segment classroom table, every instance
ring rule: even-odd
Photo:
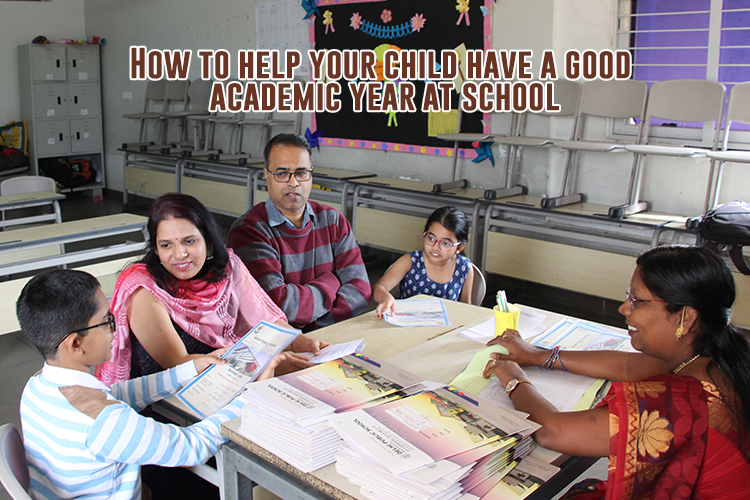
[[[147,217],[124,213],[59,223],[55,224],[0,232],[0,276],[4,276],[63,265],[78,263],[95,259],[112,258],[142,251],[145,247],[148,237],[146,233]],[[103,246],[95,246],[100,240],[114,236],[133,234],[141,241],[131,241]],[[83,241],[90,243],[92,248],[67,253],[57,251],[65,245]]]
[[[482,323],[493,316],[493,310],[458,302],[444,301],[451,322],[451,326],[410,328],[396,327],[376,318],[374,311],[315,331],[312,336],[333,344],[364,338],[366,342],[364,353],[396,365],[406,367],[413,373],[427,380],[448,384],[469,362],[482,347],[479,343],[460,336],[461,331]],[[220,473],[223,479],[224,499],[248,498],[254,482],[283,498],[351,500],[363,498],[358,488],[337,473],[334,463],[307,474],[288,464],[239,433],[239,418],[222,425],[220,432],[231,440],[222,449],[218,460]],[[562,465],[560,472],[528,497],[530,500],[551,498],[597,460],[570,456]],[[544,323],[548,328],[564,316],[540,310],[547,316]]]
[[[43,191],[24,193],[0,196],[0,210],[3,214],[3,218],[0,221],[0,228],[3,228],[15,225],[28,224],[49,221],[61,222],[61,213],[58,201],[65,198],[65,194]],[[12,210],[41,206],[52,205],[54,213],[22,217],[8,220],[5,219],[5,212]]]

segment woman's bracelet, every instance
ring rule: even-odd
[[[538,367],[544,369],[554,370],[555,365],[556,361],[560,366],[562,370],[566,372],[568,371],[563,364],[559,356],[560,348],[559,346],[555,346],[547,359],[543,364]]]

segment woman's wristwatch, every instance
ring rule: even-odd
[[[506,384],[505,389],[508,396],[510,397],[513,391],[517,388],[519,384],[525,383],[529,384],[533,386],[532,382],[528,380],[524,379],[513,378]]]

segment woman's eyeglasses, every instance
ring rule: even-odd
[[[99,324],[76,330],[65,335],[54,347],[56,350],[59,346],[66,338],[74,333],[77,333],[97,328],[104,326],[108,327],[111,333],[116,332],[117,326],[114,315],[109,311],[106,321]]]
[[[290,170],[285,170],[271,171],[266,169],[267,173],[273,176],[276,182],[282,183],[286,183],[290,180],[292,175],[294,175],[298,182],[302,182],[307,181],[311,179],[313,170],[311,169],[300,169],[292,171]]]
[[[642,302],[645,303],[649,303],[653,302],[658,303],[668,303],[667,301],[657,300],[651,300],[637,299],[632,293],[630,287],[626,291],[626,299],[628,304],[631,309],[635,309],[638,303]]]
[[[461,242],[454,242],[444,239],[440,240],[430,233],[425,232],[423,235],[424,242],[429,246],[433,246],[438,242],[442,250],[448,251],[457,246],[461,244]]]

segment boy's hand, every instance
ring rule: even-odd
[[[221,359],[220,357],[229,350],[229,347],[225,347],[217,350],[209,354],[195,357],[193,360],[197,373],[200,374],[206,369],[210,366],[215,364],[220,365],[225,364],[225,360]]]
[[[94,419],[98,416],[102,409],[109,405],[121,403],[119,401],[113,400],[108,400],[105,393],[101,390],[80,386],[59,387],[60,392],[65,396],[69,403],[79,411]]]

